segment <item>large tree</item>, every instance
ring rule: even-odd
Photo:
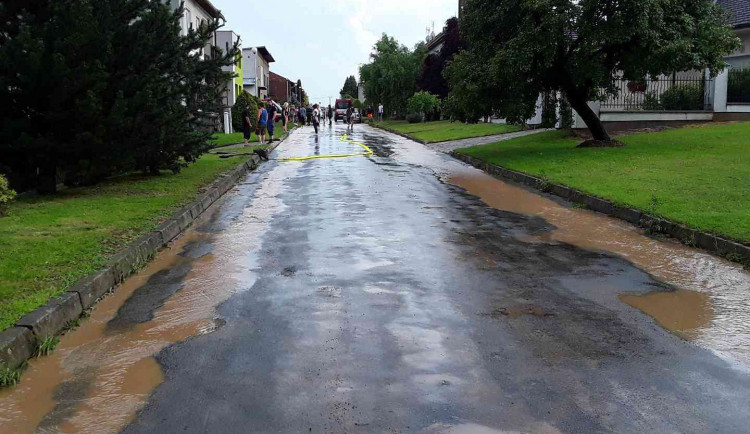
[[[383,34],[380,40],[376,42],[370,56],[371,62],[360,67],[360,76],[368,101],[374,105],[382,103],[388,112],[396,112],[399,117],[406,114],[408,99],[418,90],[416,83],[426,51],[423,43],[417,44],[413,51],[400,44],[393,38]]]
[[[348,95],[352,96],[353,98],[357,98],[358,92],[358,85],[355,77],[353,75],[346,78],[343,88],[339,91],[341,96]]]
[[[213,22],[190,31],[185,37],[180,34],[181,10],[174,11],[165,3],[146,0],[73,0],[67,1],[35,0],[27,2],[1,2],[0,7],[0,96],[4,102],[0,107],[0,153],[3,164],[1,168],[20,189],[36,187],[40,192],[54,192],[58,181],[71,185],[95,183],[107,176],[132,170],[156,173],[163,169],[176,171],[208,149],[207,117],[221,112],[221,92],[231,75],[221,71],[222,66],[234,63],[237,51],[202,54],[220,22]]]
[[[700,70],[708,68],[713,74],[725,67],[722,57],[734,50],[738,43],[727,23],[724,11],[711,0],[468,0],[461,22],[461,31],[471,55],[463,59],[465,69],[487,69],[489,82],[475,84],[476,88],[497,88],[509,91],[511,95],[507,100],[523,97],[526,106],[542,92],[562,92],[587,125],[596,140],[609,141],[610,137],[588,102],[616,92],[615,80],[621,74],[624,78],[636,80],[683,70]]]

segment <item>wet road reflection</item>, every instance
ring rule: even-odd
[[[350,138],[372,148],[373,156],[282,162],[289,157],[353,153],[361,150],[340,138],[346,130],[340,125],[312,135],[312,127],[296,131],[262,167],[219,202],[201,222],[147,268],[96,307],[89,321],[64,337],[54,355],[34,361],[19,387],[0,392],[0,425],[12,432],[178,432],[411,432],[444,433],[643,431],[742,431],[749,422],[750,379],[744,370],[731,368],[724,360],[748,362],[748,275],[731,264],[680,245],[652,240],[624,223],[591,212],[575,210],[521,188],[505,184],[459,162],[399,137],[358,125]],[[636,308],[645,312],[692,344],[667,333]]]

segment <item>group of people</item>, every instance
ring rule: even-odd
[[[288,132],[289,121],[295,122],[299,125],[313,126],[317,135],[321,123],[328,121],[331,126],[335,120],[335,111],[330,105],[326,108],[316,104],[297,107],[286,102],[281,106],[271,99],[266,102],[261,102],[255,115],[257,123],[256,134],[261,145],[266,144],[266,135],[268,135],[268,143],[273,143],[277,113],[279,116],[285,133]],[[250,143],[252,130],[252,122],[250,110],[248,106],[243,113],[243,133],[245,146]],[[349,106],[344,119],[348,125],[347,130],[351,129],[353,131],[356,118],[354,106]],[[381,103],[378,108],[378,118],[382,122],[383,112],[383,107]],[[370,117],[374,115],[373,107],[368,107],[365,114]]]

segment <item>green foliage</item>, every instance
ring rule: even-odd
[[[358,96],[358,85],[355,77],[353,75],[346,78],[343,88],[340,90],[340,94],[345,100],[344,95],[349,96],[352,100],[351,96]]]
[[[244,130],[244,125],[243,114],[246,110],[248,111],[251,123],[251,131],[255,131],[257,127],[257,116],[256,116],[260,99],[243,90],[238,97],[232,110],[232,122],[234,130],[240,132]]]
[[[563,95],[559,102],[560,123],[562,129],[569,129],[573,128],[574,122],[574,117],[572,108],[568,102],[567,98]]]
[[[750,100],[750,66],[742,69],[732,69],[729,71],[728,86],[728,97],[730,100],[734,98],[744,101]]]
[[[427,92],[421,91],[422,92],[417,92],[407,101],[407,108],[410,113],[418,114],[422,121],[426,115],[439,109],[440,107],[440,101],[438,97]],[[406,120],[410,120],[408,116]]]
[[[406,119],[409,124],[421,123],[423,119],[422,115],[420,114],[415,113],[411,113],[407,115]]]
[[[361,110],[365,108],[365,104],[358,99],[353,99],[353,106],[356,108]]]
[[[33,188],[46,193],[55,192],[59,180],[70,186],[94,184],[109,176],[135,170],[156,174],[163,169],[178,171],[208,149],[208,140],[216,118],[207,114],[221,113],[221,94],[232,73],[222,71],[222,66],[234,64],[237,48],[204,59],[200,55],[221,24],[217,21],[180,35],[181,10],[174,11],[168,3],[145,0],[75,0],[65,1],[41,0],[33,2],[4,2],[0,10],[0,98],[6,103],[0,106],[0,151],[11,185],[18,190]]]
[[[447,97],[450,89],[447,81],[443,75],[446,66],[460,50],[463,45],[460,38],[458,20],[455,16],[446,21],[445,25],[442,32],[444,40],[442,47],[438,53],[426,56],[423,62],[420,75],[417,83],[420,89],[436,95],[442,99]]]
[[[0,174],[0,218],[6,214],[8,205],[16,196],[16,192],[10,188],[7,180],[4,175]]]
[[[403,117],[407,110],[407,100],[418,90],[416,82],[420,72],[422,61],[426,52],[423,43],[417,45],[413,51],[400,44],[393,38],[383,34],[380,40],[376,42],[373,52],[370,56],[371,62],[360,67],[360,75],[368,101],[376,106],[380,103],[389,108],[389,112],[394,111],[398,117]]]
[[[702,87],[697,85],[690,85],[682,84],[671,87],[661,95],[661,107],[666,110],[701,110],[703,105],[704,93]]]
[[[600,0],[473,0],[466,3],[461,22],[461,31],[468,49],[458,55],[447,71],[452,93],[456,94],[451,106],[459,108],[471,118],[469,102],[479,102],[481,115],[493,109],[502,117],[518,117],[518,107],[529,108],[542,92],[563,91],[571,105],[583,118],[596,139],[607,140],[609,136],[596,115],[586,103],[617,92],[614,78],[622,72],[625,79],[634,80],[685,70],[702,70],[707,68],[716,73],[725,67],[724,57],[738,47],[740,43],[727,23],[725,11],[711,0],[668,0],[662,1],[622,0],[615,2],[604,2]]]
[[[653,92],[649,92],[644,95],[644,100],[640,107],[644,110],[660,110],[663,108],[660,100],[659,95]]]
[[[0,388],[3,388],[17,385],[20,382],[21,374],[20,370],[16,369],[12,369],[3,365],[0,365]]]
[[[48,336],[43,339],[37,342],[37,348],[35,354],[37,358],[51,354],[60,342],[59,338],[56,336]]]

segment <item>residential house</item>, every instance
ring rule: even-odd
[[[444,45],[445,41],[445,33],[441,32],[435,36],[433,31],[428,37],[426,42],[427,55],[439,55],[441,50]]]
[[[747,82],[750,75],[750,0],[717,0],[717,3],[728,11],[730,15],[730,22],[733,26],[736,35],[741,41],[740,48],[725,58],[728,65],[728,70],[718,76],[715,81],[717,89],[715,100],[715,111],[722,113],[717,119],[724,120],[747,120],[750,112],[750,83]],[[727,89],[722,94],[721,89]]]
[[[287,102],[291,100],[293,84],[290,80],[280,75],[270,71],[269,78],[269,84],[268,95],[276,101],[279,102]]]
[[[243,57],[241,47],[241,37],[231,30],[217,32],[217,39],[218,47],[225,52],[228,52],[237,44],[240,50],[234,64],[222,68],[224,71],[233,73],[234,77],[227,82],[223,97],[224,114],[223,112],[224,133],[232,133],[232,109],[236,101],[243,89]]]
[[[244,62],[243,74],[243,85],[245,90],[256,97],[265,98],[268,96],[268,88],[270,84],[270,64],[276,61],[264,45],[258,47],[242,49]]]
[[[184,2],[184,9],[183,16],[181,20],[181,34],[186,35],[189,30],[208,24],[211,20],[218,20],[227,21],[220,11],[208,0],[168,0],[171,7],[177,10]],[[213,40],[209,42],[208,46],[204,48],[201,54],[202,56],[211,54],[214,47],[218,46],[215,33]]]

